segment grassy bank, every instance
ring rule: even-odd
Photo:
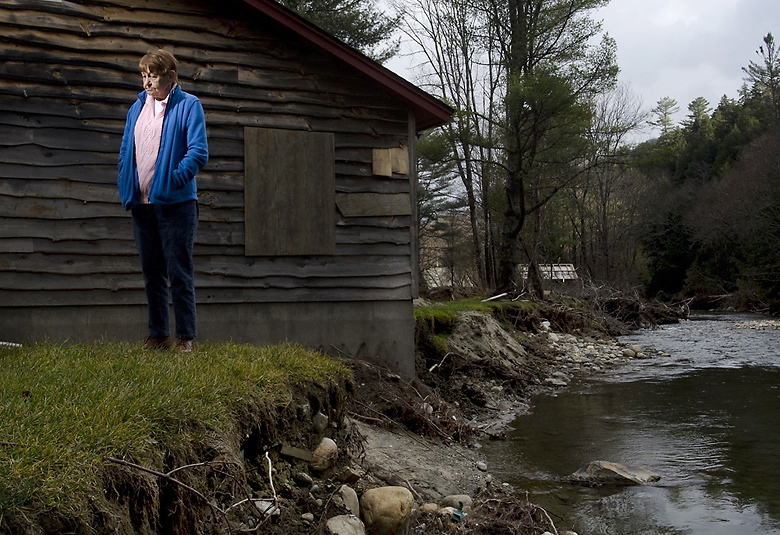
[[[80,517],[92,498],[102,492],[98,475],[109,456],[116,456],[154,465],[161,452],[174,450],[209,433],[222,433],[235,424],[236,414],[250,402],[280,404],[287,402],[293,385],[328,380],[348,373],[343,366],[325,357],[296,346],[255,347],[240,345],[200,345],[190,354],[143,350],[138,344],[101,343],[89,345],[41,345],[19,348],[0,345],[0,518],[20,515],[45,508]]]

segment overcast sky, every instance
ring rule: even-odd
[[[744,77],[743,69],[751,60],[758,61],[757,50],[763,43],[763,37],[770,31],[780,42],[780,0],[612,0],[608,6],[592,13],[592,18],[603,21],[603,29],[616,40],[618,49],[619,80],[628,84],[647,110],[652,109],[660,98],[667,96],[677,100],[680,110],[675,118],[678,123],[688,115],[687,105],[699,96],[704,97],[714,109],[724,94],[736,99]],[[388,67],[413,82],[416,75],[409,68],[413,59],[401,57],[388,63]]]
[[[618,48],[618,64],[621,68],[620,81],[627,82],[648,109],[653,107],[661,97],[669,96],[679,103],[678,122],[688,114],[687,105],[699,96],[704,97],[714,109],[724,94],[736,99],[744,77],[743,69],[751,60],[760,61],[756,52],[763,43],[763,37],[770,32],[778,39],[780,35],[780,0],[612,0],[607,7],[593,13],[593,19],[603,20],[603,29],[616,40]]]

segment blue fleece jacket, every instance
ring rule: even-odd
[[[208,161],[208,150],[205,117],[202,106],[197,97],[185,92],[177,85],[171,92],[165,112],[161,141],[150,192],[150,203],[167,205],[197,199],[197,190],[195,176]],[[118,187],[121,201],[125,209],[129,210],[140,204],[141,197],[135,159],[134,136],[135,126],[146,100],[146,91],[138,93],[138,99],[131,107],[128,113],[118,162]]]

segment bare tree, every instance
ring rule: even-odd
[[[447,135],[468,207],[475,260],[480,284],[484,286],[488,280],[487,254],[485,244],[489,243],[490,212],[485,203],[492,157],[490,143],[485,141],[492,138],[494,105],[502,68],[492,58],[491,39],[484,19],[468,0],[412,0],[396,9],[403,9],[404,30],[425,59],[419,67],[427,73],[423,79],[425,87],[450,104],[456,110],[455,121],[443,127]]]
[[[605,281],[613,281],[620,278],[627,279],[633,263],[637,234],[638,203],[644,202],[644,197],[638,189],[641,185],[629,163],[629,157],[632,147],[630,136],[639,132],[647,121],[648,113],[642,110],[641,103],[625,85],[619,85],[616,89],[597,98],[594,104],[592,121],[588,136],[590,143],[588,158],[591,164],[580,182],[571,191],[577,209],[572,224],[579,242],[578,263],[585,268],[594,279]]]

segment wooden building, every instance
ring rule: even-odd
[[[200,98],[206,113],[210,160],[198,177],[200,220],[195,250],[199,340],[274,343],[287,341],[383,363],[413,374],[413,299],[416,289],[414,169],[416,133],[449,120],[452,109],[271,0],[0,0],[0,340],[16,342],[38,341],[141,340],[146,334],[145,294],[129,216],[120,206],[116,185],[116,166],[126,113],[142,87],[137,62],[150,49],[162,47],[176,54],[182,88]]]

